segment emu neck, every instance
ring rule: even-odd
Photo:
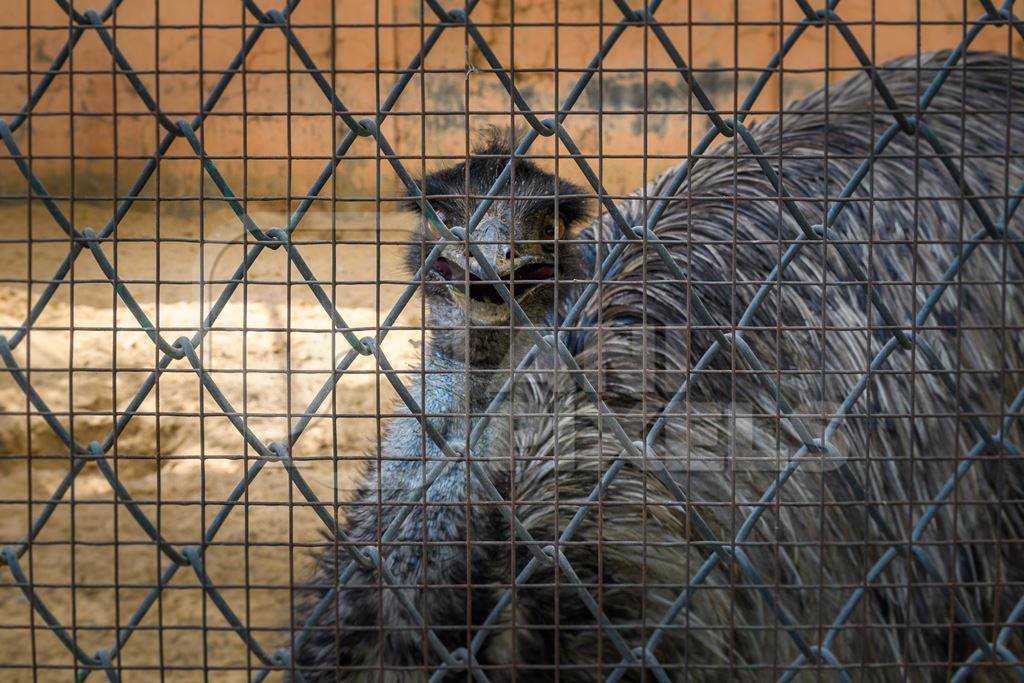
[[[510,334],[508,329],[481,329],[456,331],[442,330],[434,331],[429,346],[434,356],[440,356],[453,363],[465,365],[468,369],[491,370],[509,369],[510,353]]]
[[[466,403],[474,410],[482,410],[507,377],[509,371],[518,362],[521,351],[517,353],[511,341],[512,336],[508,327],[483,328],[467,324],[462,316],[453,314],[453,307],[446,306],[437,311],[432,309],[428,317],[428,325],[431,329],[428,351],[423,364],[425,370],[443,372],[439,377],[445,380],[433,386],[446,395],[453,389],[460,392],[463,411]],[[428,396],[432,393],[432,382],[428,380],[426,389]]]
[[[432,311],[428,315],[429,340],[422,363],[422,374],[416,373],[409,388],[410,392],[422,406],[433,429],[451,443],[465,441],[477,420],[473,415],[483,414],[508,377],[510,336],[508,329],[469,329]],[[407,455],[414,459],[443,457],[434,440],[424,437],[420,423],[399,419],[389,425],[384,447],[386,453]],[[480,446],[484,449],[498,437],[496,431],[504,428],[505,420],[490,420]],[[385,470],[403,471],[421,466],[416,460],[385,462]],[[446,490],[465,491],[454,485],[447,475],[434,484]],[[462,476],[454,471],[450,474],[460,481]],[[430,495],[449,495],[435,492],[432,486]],[[441,309],[451,312],[451,306]]]
[[[471,412],[481,413],[508,378],[510,370],[514,368],[525,349],[523,335],[511,333],[509,327],[482,327],[476,324],[468,325],[460,309],[449,304],[442,303],[429,309],[427,321],[430,336],[423,362],[423,370],[434,375],[426,377],[425,396],[432,408],[443,409],[431,412],[465,414],[468,407]]]
[[[428,326],[431,330],[430,348],[433,352],[474,369],[488,370],[509,369],[510,343],[511,336],[509,323],[484,327],[478,323],[470,322],[460,308],[449,303],[428,301],[429,311],[427,315]]]

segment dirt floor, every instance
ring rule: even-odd
[[[249,427],[266,443],[285,438],[289,427],[328,378],[328,371],[349,348],[343,336],[331,332],[327,315],[304,285],[281,287],[289,272],[284,249],[261,254],[244,293],[240,287],[202,344],[203,362],[236,410],[247,413]],[[197,543],[254,456],[211,398],[185,359],[171,363],[107,457],[127,490],[175,548]],[[91,463],[82,470],[20,563],[40,598],[87,654],[108,647],[169,564],[116,497],[97,466]],[[78,442],[102,441],[159,358],[153,346],[97,267],[90,253],[77,259],[71,285],[63,284],[29,335],[13,352],[34,387]],[[323,525],[306,505],[279,462],[265,465],[205,552],[208,575],[253,636],[269,653],[285,642],[290,624],[291,584],[300,580],[311,564],[306,550],[293,546],[318,542]],[[160,216],[161,251],[145,240],[156,236],[156,213],[144,207],[132,210],[118,234],[120,242],[103,246],[147,314],[170,341],[192,333],[224,284],[196,285],[199,272],[214,280],[226,278],[241,259],[241,246],[209,243],[240,238],[236,222],[209,209],[201,223],[206,245],[199,247],[197,221],[182,211]],[[206,680],[248,680],[247,666],[259,666],[202,588],[192,568],[180,567],[120,654],[124,680],[155,680],[158,672],[134,667],[165,667],[170,680],[204,680],[203,669],[233,668],[208,674]],[[406,217],[386,216],[378,233],[374,216],[310,214],[297,235],[306,240],[347,240],[361,243],[302,245],[302,253],[319,279],[336,281],[338,310],[361,337],[372,332],[403,288],[399,285],[373,286],[373,280],[397,277],[395,246],[377,247],[375,239],[402,239]],[[350,496],[365,454],[373,451],[380,412],[388,413],[394,394],[369,360],[361,357],[322,406],[293,449],[302,475],[321,499],[329,503]],[[31,405],[8,372],[0,373],[0,544],[18,544],[62,481],[70,465],[67,449]],[[42,211],[19,205],[0,209],[0,235],[10,240],[0,253],[0,333],[10,339],[69,247]],[[0,572],[0,658],[3,680],[34,680],[28,667],[37,664],[36,680],[69,680],[74,658],[32,608],[6,569]],[[395,329],[382,348],[396,368],[409,368],[418,356],[422,334],[415,329]],[[110,207],[78,204],[76,225],[104,225]],[[398,322],[411,328],[419,325],[418,297]],[[255,215],[264,227],[280,224],[283,216]],[[29,223],[34,242],[30,253],[25,242]],[[22,281],[29,275],[36,281],[30,291]]]

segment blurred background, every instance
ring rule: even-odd
[[[301,196],[347,129],[331,115],[329,104],[279,31],[266,31],[202,129],[205,148],[240,192],[243,182],[252,198]],[[98,36],[87,32],[35,111],[31,132],[22,129],[18,144],[34,155],[33,168],[51,191],[84,199],[126,191],[163,132],[122,75],[111,73],[115,63]],[[649,31],[629,30],[620,38],[566,123],[585,153],[605,155],[604,182],[611,193],[631,192],[687,153],[689,140],[707,129],[704,117],[685,114],[697,106],[656,37]],[[256,23],[240,2],[127,0],[108,22],[118,46],[171,120],[191,117]],[[301,2],[290,18],[295,33],[351,112],[371,118],[436,22],[436,16],[415,0]],[[562,101],[622,15],[613,3],[594,0],[481,0],[471,17],[534,110],[551,112]],[[399,154],[416,157],[465,154],[472,132],[486,125],[508,126],[512,121],[510,100],[473,41],[461,29],[444,32],[382,129]],[[734,111],[783,38],[804,15],[794,0],[695,0],[663,3],[656,16],[720,110]],[[836,8],[875,62],[955,45],[983,9],[979,0],[844,0]],[[9,2],[0,20],[4,44],[0,104],[4,112],[16,112],[68,37],[68,18],[52,0]],[[860,65],[836,31],[808,30],[757,103],[757,111],[777,111],[781,103],[849,74]],[[397,185],[386,169],[378,182],[373,141],[363,140],[320,196],[364,199],[393,192]],[[162,198],[198,194],[201,174],[185,139],[176,141],[161,168],[159,187]],[[974,49],[1010,50],[1007,30],[981,34]],[[25,189],[15,172],[2,174],[6,193]],[[534,153],[552,155],[554,148],[536,144]],[[1021,36],[1011,35],[1019,53]]]
[[[241,193],[242,182],[254,199],[302,195],[347,129],[331,116],[329,104],[278,31],[266,31],[219,102],[202,132],[206,150]],[[35,111],[33,125],[18,135],[19,144],[34,156],[33,168],[53,193],[86,199],[124,193],[163,133],[123,76],[113,74],[114,60],[96,35],[87,32]],[[587,154],[604,153],[604,183],[612,193],[629,193],[687,153],[689,137],[706,131],[706,120],[685,115],[695,107],[664,49],[651,32],[627,31],[605,60],[603,74],[593,80],[566,123]],[[108,23],[122,51],[171,120],[196,116],[202,101],[256,22],[240,2],[128,0]],[[435,23],[436,16],[415,0],[301,2],[290,18],[296,35],[355,117],[372,117]],[[589,0],[483,0],[472,12],[473,20],[534,110],[550,112],[563,99],[622,14],[612,3]],[[397,154],[413,157],[464,156],[472,131],[487,125],[507,126],[512,122],[510,99],[465,31],[446,31],[427,56],[423,77],[414,79],[383,127]],[[794,0],[665,2],[656,15],[720,110],[731,113],[802,13]],[[837,8],[874,61],[955,45],[982,9],[978,0],[888,1],[846,0]],[[52,0],[9,2],[0,21],[5,48],[0,56],[0,100],[4,113],[15,113],[68,37],[68,18]],[[859,63],[836,32],[810,31],[783,60],[784,75],[773,79],[756,105],[759,112],[778,111],[780,103],[852,73]],[[375,160],[354,160],[376,154],[372,140],[362,140],[321,197],[364,199],[393,193],[395,182],[385,170],[378,186]],[[200,170],[184,139],[174,143],[160,172],[160,195],[166,199],[199,194]],[[1006,31],[984,32],[974,44],[976,49],[1010,50]],[[24,180],[2,168],[5,194],[24,189]],[[552,155],[555,150],[538,143],[534,153]],[[668,158],[643,160],[643,154]],[[1019,53],[1022,39],[1012,36]]]
[[[206,151],[262,230],[284,225],[348,131],[278,29],[266,30],[198,132]],[[101,230],[165,135],[94,31],[85,31],[27,121],[12,136],[34,172],[75,228]],[[184,139],[177,138],[103,249],[165,339],[192,334],[244,255],[242,228]],[[265,444],[284,437],[348,347],[281,251],[266,250],[202,344],[202,361]],[[161,357],[90,256],[82,254],[14,355],[35,388],[79,443],[102,440]],[[174,545],[196,543],[253,456],[183,361],[165,371],[110,453],[120,479]],[[104,476],[89,464],[67,491],[26,557],[40,596],[88,653],[109,645],[168,563],[116,499]],[[641,27],[626,29],[564,124],[600,171],[605,187],[615,195],[634,191],[683,159],[709,125],[655,36]],[[395,209],[401,184],[370,138],[360,138],[341,162],[294,234],[303,255],[358,335],[373,334],[403,289],[396,251],[412,220]],[[206,553],[207,569],[241,619],[269,651],[285,641],[292,588],[310,567],[306,553],[289,548],[318,542],[321,525],[277,464],[265,467]],[[120,50],[169,119],[192,118],[256,24],[240,0],[125,0],[105,24]],[[411,172],[418,174],[466,155],[477,131],[489,126],[526,128],[482,54],[460,26],[445,31],[381,128]],[[437,21],[426,7],[415,0],[306,0],[289,17],[295,34],[355,118],[372,118]],[[613,3],[596,0],[482,0],[470,16],[535,111],[550,117],[622,17]],[[656,15],[718,108],[730,116],[802,14],[793,0],[666,1]],[[247,680],[245,667],[257,665],[188,569],[175,575],[121,655],[126,679],[151,680],[162,663],[170,680],[196,680],[218,666],[217,680]],[[321,501],[346,501],[394,401],[390,387],[364,357],[342,379],[294,447],[294,455]],[[0,546],[21,541],[69,470],[69,453],[7,372],[0,375]],[[0,158],[0,335],[16,332],[69,250],[69,240],[29,188],[7,149]],[[956,45],[983,10],[978,0],[845,0],[837,8],[874,61]],[[11,122],[70,37],[70,19],[53,0],[11,0],[0,15],[0,116]],[[0,576],[0,678],[38,680],[66,680],[74,660],[3,570]],[[755,104],[754,121],[813,89],[853,74],[860,66],[835,29],[809,29]],[[421,349],[420,304],[414,299],[382,347],[397,368],[412,368]],[[540,138],[531,150],[541,163],[579,181],[577,168],[550,139]],[[1021,37],[1003,28],[983,31],[972,48],[1024,52]]]

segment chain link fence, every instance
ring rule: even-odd
[[[642,443],[631,439],[565,344],[566,333],[581,324],[579,315],[628,245],[643,242],[679,282],[688,278],[654,230],[670,202],[715,141],[734,139],[753,156],[800,230],[738,318],[748,322],[805,247],[828,240],[852,282],[871,283],[866,266],[833,232],[837,221],[889,143],[898,136],[921,136],[943,159],[955,156],[928,133],[928,107],[980,33],[1000,31],[1024,35],[1024,23],[1013,15],[1014,1],[979,1],[980,14],[963,22],[963,34],[940,72],[930,75],[913,115],[899,109],[865,47],[844,21],[840,0],[816,7],[806,0],[792,0],[798,18],[786,24],[778,48],[735,108],[716,102],[659,20],[660,0],[639,7],[617,0],[609,8],[602,44],[550,117],[521,89],[473,20],[478,0],[456,8],[424,0],[418,53],[381,93],[379,109],[369,118],[352,113],[338,93],[337,77],[307,50],[290,20],[300,0],[273,9],[242,0],[244,44],[230,62],[203,72],[214,79],[196,116],[186,120],[160,108],[158,98],[119,47],[113,22],[128,1],[114,0],[101,9],[83,10],[64,0],[54,0],[67,19],[67,41],[35,83],[20,111],[0,118],[0,139],[29,189],[24,198],[43,205],[70,248],[34,298],[22,323],[0,334],[0,352],[6,373],[24,394],[34,416],[42,419],[67,449],[67,469],[47,497],[15,500],[33,513],[25,536],[2,547],[7,579],[31,606],[33,639],[53,636],[73,657],[77,680],[99,675],[115,681],[132,670],[122,659],[175,580],[190,572],[245,656],[245,674],[256,682],[292,669],[292,652],[307,640],[312,623],[334,604],[338,591],[360,570],[373,573],[385,585],[396,584],[385,563],[387,546],[415,506],[409,505],[383,529],[379,544],[361,548],[338,523],[339,501],[322,501],[292,451],[311,423],[330,409],[336,387],[361,357],[367,357],[413,415],[421,416],[425,433],[450,460],[467,462],[481,495],[501,508],[531,557],[514,582],[526,586],[539,570],[553,566],[609,637],[621,662],[607,677],[616,681],[641,666],[651,679],[665,681],[675,675],[653,656],[665,629],[655,629],[641,642],[627,642],[562,550],[628,461],[642,461],[686,510],[689,524],[709,540],[707,557],[660,620],[668,626],[685,610],[700,586],[722,565],[748,581],[800,654],[781,669],[779,680],[792,680],[807,668],[843,680],[858,679],[856,667],[832,654],[847,622],[893,563],[913,562],[939,585],[953,580],[914,546],[979,456],[998,451],[1020,455],[1007,436],[1024,407],[1024,388],[1018,389],[995,432],[972,419],[977,442],[917,515],[913,536],[881,556],[837,614],[824,614],[816,630],[794,622],[749,559],[744,546],[780,491],[811,454],[842,459],[829,440],[868,389],[870,373],[865,373],[822,431],[811,427],[792,409],[782,388],[766,373],[751,376],[777,398],[779,414],[803,440],[759,500],[746,503],[736,536],[721,539],[688,501],[684,488],[658,459],[645,457],[665,427],[667,417],[653,420]],[[301,237],[305,219],[348,155],[371,152],[381,174],[389,169],[413,197],[421,195],[415,172],[382,131],[410,84],[428,69],[427,56],[446,32],[465,34],[466,49],[477,51],[514,106],[514,118],[527,127],[513,154],[523,158],[539,138],[554,138],[591,187],[618,234],[591,281],[551,335],[537,330],[479,246],[469,238],[510,178],[511,161],[464,227],[449,227],[424,198],[422,208],[439,240],[369,336],[345,320],[346,289],[319,275],[305,258]],[[383,346],[445,245],[463,242],[535,345],[520,367],[542,354],[558,356],[618,440],[622,453],[612,459],[601,481],[556,540],[535,538],[517,521],[515,500],[505,500],[478,461],[467,459],[487,426],[487,416],[475,424],[466,444],[451,444],[432,426]],[[828,31],[853,55],[893,119],[819,225],[787,194],[785,170],[761,149],[747,126],[756,103],[788,54],[810,33]],[[245,232],[243,256],[191,334],[169,336],[149,315],[107,249],[134,204],[145,194],[178,138],[185,141]],[[630,224],[566,121],[625,33],[643,31],[659,45],[710,126],[672,176],[642,225]],[[101,228],[77,225],[63,197],[49,191],[18,139],[70,63],[82,37],[91,33],[99,38],[111,57],[113,70],[162,129],[162,138]],[[281,226],[260,224],[246,206],[249,192],[232,184],[201,134],[227,90],[244,74],[247,57],[266,35],[282,35],[297,76],[313,82],[342,126],[330,157]],[[288,286],[306,286],[348,348],[302,412],[290,414],[287,431],[259,433],[204,359],[202,350],[224,309],[241,291],[264,252],[283,251],[297,276]],[[34,386],[35,370],[15,355],[75,267],[90,258],[159,355],[106,435],[83,442]],[[245,441],[245,471],[227,497],[217,501],[200,540],[183,544],[162,534],[159,515],[174,514],[160,498],[138,497],[118,474],[117,442],[169,369],[194,373],[211,402]],[[88,469],[100,472],[117,502],[164,558],[157,582],[145,587],[134,609],[117,617],[116,634],[105,647],[89,651],[80,644],[84,628],[57,616],[27,560],[56,511],[73,500],[77,478]],[[287,475],[296,499],[287,504],[306,506],[316,514],[343,557],[338,586],[322,599],[307,624],[290,624],[292,647],[255,625],[247,603],[240,608],[238,584],[226,588],[203,559],[228,519],[248,505],[247,489],[271,471]],[[1024,590],[1019,602],[1006,607],[1002,628],[982,628],[972,609],[951,593],[957,627],[966,631],[973,651],[950,672],[957,681],[967,678],[979,662],[1003,662],[1010,673],[1024,679],[1024,662],[1007,646],[1024,610]],[[412,622],[424,626],[426,645],[441,664],[423,675],[437,681],[452,674],[492,680],[476,659],[514,593],[512,587],[474,631],[466,646],[450,650],[428,625],[417,604],[394,590]],[[665,408],[666,416],[684,400],[717,356],[733,354],[749,369],[762,370],[770,363],[754,354],[744,334],[693,293],[692,309],[697,323],[709,329],[714,339]],[[1021,239],[1010,225],[1024,192],[1019,186],[1008,191],[1004,215],[993,217],[979,201],[968,202],[980,229],[966,241],[915,317],[918,324],[927,319],[979,245],[988,240]],[[868,299],[889,337],[871,361],[871,369],[882,368],[891,356],[915,351],[937,363],[938,358],[909,320],[900,320],[877,287],[867,285]],[[855,467],[835,465],[855,495],[867,501],[867,487]],[[896,536],[876,506],[867,506],[872,531],[888,539]],[[969,198],[973,193],[954,163],[948,163],[949,186]],[[448,463],[432,464],[420,489],[408,492],[415,504]],[[488,413],[497,413],[510,394],[510,381],[494,395]],[[53,674],[33,660],[10,671]],[[73,572],[65,586],[77,591]],[[170,661],[162,675],[175,678]]]

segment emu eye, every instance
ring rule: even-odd
[[[564,237],[566,230],[566,224],[565,219],[560,217],[556,221],[553,217],[542,230],[542,240],[554,240],[557,235],[558,240]]]

